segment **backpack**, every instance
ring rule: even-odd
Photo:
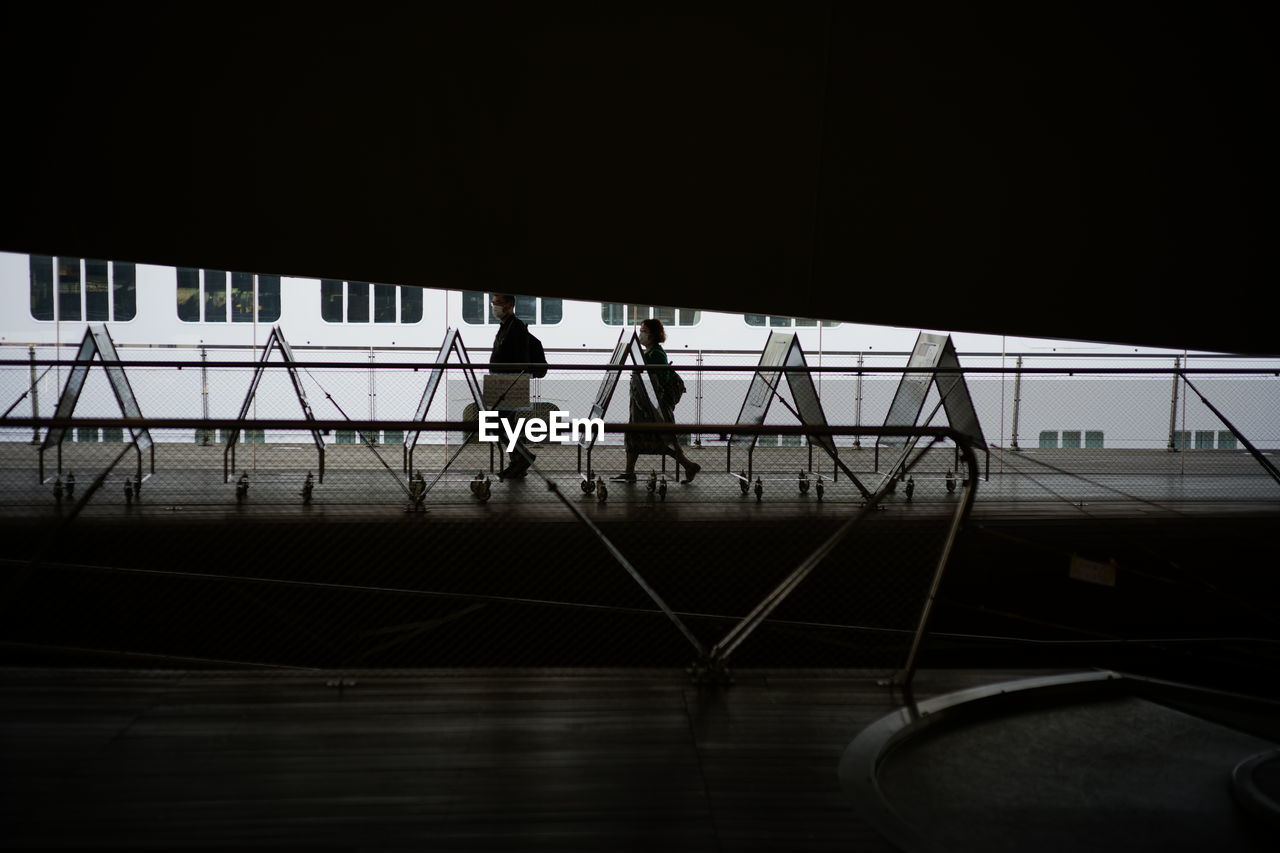
[[[529,356],[528,361],[532,364],[539,364],[544,365],[541,367],[533,366],[529,368],[529,372],[533,377],[542,378],[547,375],[547,361],[542,343],[539,339],[530,333],[529,336]]]
[[[687,391],[686,385],[678,373],[672,368],[669,372],[670,378],[666,386],[667,405],[669,409],[674,409]]]

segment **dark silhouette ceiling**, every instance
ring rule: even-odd
[[[714,308],[898,325],[1246,352],[1280,352],[1260,300],[1277,280],[1262,215],[1272,204],[1275,100],[1270,31],[1253,8],[1237,4],[597,3],[580,5],[474,2],[326,13],[320,6],[92,6],[74,13],[49,3],[2,12],[10,48],[3,57],[8,120],[2,249],[279,273]]]

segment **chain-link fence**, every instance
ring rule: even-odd
[[[309,471],[315,482],[312,500],[364,506],[407,499],[405,435],[410,434],[414,468],[446,475],[431,488],[432,500],[468,499],[470,479],[502,469],[501,442],[463,448],[464,432],[411,429],[432,365],[430,351],[325,350],[307,353],[291,371],[277,360],[258,367],[259,354],[246,350],[189,351],[185,362],[166,350],[123,349],[125,373],[142,415],[151,422],[209,420],[232,423],[219,427],[152,428],[156,474],[146,464],[146,489],[184,506],[235,503],[235,479],[247,474],[253,504],[297,504]],[[1202,359],[1158,366],[1153,358],[1056,360],[1043,355],[966,359],[965,384],[992,452],[985,500],[1271,500],[1273,484],[1265,461],[1280,445],[1280,386],[1273,363],[1253,360]],[[774,500],[795,494],[800,473],[824,477],[830,500],[861,497],[826,455],[797,434],[762,434],[753,449],[731,443],[712,426],[735,423],[754,374],[744,353],[678,353],[673,360],[689,388],[675,419],[690,428],[679,441],[708,473],[755,471]],[[38,427],[0,426],[0,505],[52,505],[55,477],[90,477],[113,457],[130,432],[104,421],[123,416],[106,372],[89,369],[64,440],[38,454],[31,449],[48,436]],[[828,423],[840,426],[880,426],[902,376],[902,356],[825,354],[811,374]],[[9,410],[3,421],[51,415],[71,374],[74,349],[65,347],[28,362],[6,362],[0,373],[0,392]],[[600,370],[557,368],[530,384],[531,416],[585,417],[601,388]],[[627,463],[622,432],[608,429],[590,450],[539,441],[540,468],[571,481],[588,470],[607,477],[623,472]],[[454,365],[434,395],[424,419],[444,423],[474,416],[475,406],[461,368]],[[873,437],[835,436],[842,461],[854,472],[884,472],[892,463]],[[136,479],[137,460],[114,471],[91,509],[125,503],[124,478]],[[628,421],[632,371],[623,370],[604,418],[614,424]],[[257,422],[303,421],[304,411],[335,426],[318,435],[305,429],[263,429]],[[763,423],[797,425],[784,382]],[[705,476],[698,496],[732,497],[741,485],[733,478]],[[647,456],[636,471],[643,481],[651,471],[673,483],[678,477],[672,460]],[[941,494],[942,470],[924,470],[917,480],[918,500]],[[919,424],[946,424],[934,385],[921,407]],[[573,353],[581,363],[604,362],[607,353]],[[204,472],[230,469],[233,457],[237,477],[209,478]],[[680,501],[685,493],[674,489],[666,499]]]
[[[246,350],[173,351],[120,349],[121,363],[142,418],[123,418],[116,386],[98,364],[88,371],[70,419],[52,417],[74,369],[68,349],[2,365],[0,387],[9,410],[0,421],[0,507],[10,584],[3,642],[22,659],[122,659],[150,665],[230,665],[363,667],[725,664],[853,667],[886,674],[904,666],[969,488],[977,489],[976,509],[1106,502],[1121,506],[1280,501],[1271,455],[1279,445],[1280,380],[1266,363],[1185,365],[1109,361],[1099,368],[1040,357],[967,359],[964,378],[990,452],[975,441],[976,468],[936,429],[879,431],[902,376],[904,357],[827,354],[809,372],[829,428],[799,424],[788,374],[777,381],[762,424],[735,427],[757,373],[745,353],[672,353],[688,391],[675,409],[675,424],[644,436],[628,482],[627,429],[642,388],[630,366],[620,371],[596,442],[527,441],[534,465],[524,477],[497,479],[512,457],[469,433],[476,404],[462,366],[449,366],[418,422],[435,355],[431,351],[305,350],[292,367]],[[553,372],[532,381],[522,417],[587,417],[600,402],[608,353],[552,353]],[[947,426],[935,383],[921,401],[918,427]],[[129,443],[144,425],[153,447]],[[680,450],[664,457],[648,452],[675,442]]]

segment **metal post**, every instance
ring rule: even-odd
[[[860,421],[862,402],[862,394],[863,376],[861,369],[864,363],[864,357],[862,353],[858,353],[858,366],[859,370],[856,376],[855,397],[855,427],[861,427]],[[861,448],[861,443],[860,436],[854,436],[854,447]]]
[[[29,345],[32,406],[32,414],[33,418],[39,418],[38,382],[36,368],[36,350],[34,345]],[[38,427],[33,426],[33,433],[31,442],[34,446],[40,444],[40,432]]]
[[[373,347],[369,348],[369,403],[370,421],[376,421],[376,370],[374,364],[376,355]],[[370,446],[377,444],[377,431],[369,435],[365,436],[365,442]]]
[[[1177,450],[1175,438],[1176,436],[1176,424],[1178,401],[1178,384],[1179,380],[1178,371],[1180,367],[1180,358],[1175,356],[1174,371],[1172,381],[1172,395],[1169,434],[1169,440],[1167,450],[1172,451]]]
[[[1022,375],[1021,372],[1023,362],[1023,358],[1020,354],[1017,358],[1016,369],[1012,421],[1012,435],[1010,449],[1013,451],[1019,451],[1018,435],[1020,408],[1020,392]]]
[[[954,515],[941,553],[936,568],[929,592],[925,601],[904,668],[894,682],[909,690],[917,667],[919,651],[927,631],[933,606],[942,582],[944,572],[959,534],[971,511],[976,493],[978,476],[976,461],[970,443],[966,440],[961,449],[966,467],[968,484],[960,505]]]
[[[207,422],[210,418],[209,407],[209,394],[207,374],[207,348],[202,346],[201,353],[202,409],[203,417]],[[204,446],[208,446],[211,442],[208,427],[201,429],[201,439],[200,443]]]
[[[697,351],[697,369],[695,381],[696,388],[695,405],[695,425],[700,426],[702,422],[703,376],[702,365],[703,367],[703,355],[701,350]],[[697,432],[695,438],[694,445],[701,448],[701,433]]]
[[[1186,443],[1185,450],[1191,450],[1194,445],[1191,440],[1191,435],[1187,428],[1187,406],[1184,398],[1181,415],[1181,424],[1182,434]],[[1186,456],[1188,455],[1184,453],[1180,458],[1180,474],[1185,474]],[[1176,389],[1179,378],[1186,378],[1175,372],[1174,382]],[[1184,368],[1189,364],[1189,358],[1184,354],[1182,364]]]

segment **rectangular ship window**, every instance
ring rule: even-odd
[[[58,275],[58,320],[63,321],[77,321],[81,319],[81,299],[80,258],[63,258],[57,259]]]
[[[373,287],[374,323],[396,323],[396,289],[395,285],[375,284]]]
[[[198,322],[201,318],[201,308],[199,274],[199,270],[192,268],[177,268],[177,308],[179,320],[190,322]]]
[[[226,322],[227,314],[226,271],[204,270],[204,322]]]
[[[30,308],[33,319],[51,321],[55,319],[53,274],[53,256],[33,255],[30,258]]]
[[[365,282],[347,282],[347,313],[346,322],[351,323],[369,323],[369,284]]]
[[[338,323],[343,322],[343,298],[344,282],[336,280],[321,280],[321,307],[322,319],[327,322]]]
[[[255,300],[253,274],[234,271],[231,275],[231,294],[232,322],[252,322],[254,317]]]
[[[423,291],[421,287],[401,286],[399,290],[400,298],[400,324],[411,324],[420,322],[423,315]]]
[[[136,314],[136,264],[123,262],[113,262],[113,316],[115,321],[120,322],[132,320]]]
[[[108,265],[107,261],[87,259],[85,263],[85,307],[86,321],[108,321],[110,317],[110,300],[108,276]]]
[[[258,321],[264,323],[274,323],[280,318],[280,275],[259,275],[257,285],[257,301]]]

